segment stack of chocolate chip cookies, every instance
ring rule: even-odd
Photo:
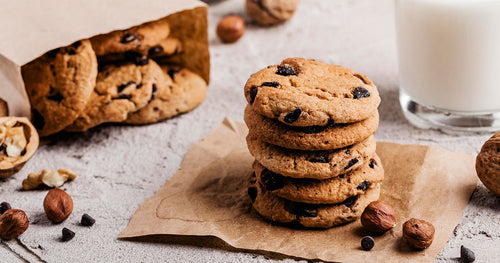
[[[300,58],[290,58],[284,60],[280,65],[270,66],[252,75],[245,85],[245,94],[248,104],[245,110],[245,121],[249,129],[247,140],[249,151],[255,158],[253,165],[253,171],[248,180],[248,193],[253,203],[254,209],[263,217],[274,222],[298,224],[305,227],[318,228],[327,228],[353,221],[360,217],[364,209],[369,203],[378,199],[384,174],[380,159],[375,153],[376,143],[372,134],[377,130],[379,118],[377,108],[381,101],[376,87],[367,77],[348,68]]]
[[[33,121],[41,136],[47,136],[64,130],[74,132],[85,131],[102,123],[121,122],[132,124],[144,124],[156,122],[190,110],[200,104],[206,96],[207,84],[202,77],[187,69],[167,64],[170,57],[183,52],[183,43],[178,39],[171,36],[169,22],[163,19],[124,30],[119,30],[76,42],[69,46],[50,51],[22,67],[22,74],[26,89],[32,108]]]

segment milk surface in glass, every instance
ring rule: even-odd
[[[400,77],[400,88],[415,101],[421,104],[447,110],[463,112],[500,112],[500,0],[396,0],[396,21]]]

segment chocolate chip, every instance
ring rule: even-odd
[[[76,51],[73,49],[69,49],[68,54],[71,55],[76,55]]]
[[[164,49],[160,46],[159,45],[151,47],[148,51],[148,55],[151,56],[157,55],[163,53]]]
[[[7,202],[2,202],[0,205],[0,215],[2,215],[4,213],[8,210],[12,209],[11,205]]]
[[[91,216],[86,213],[82,215],[81,221],[81,225],[86,226],[91,226],[95,223],[95,219],[91,217]]]
[[[118,96],[113,98],[114,99],[126,99],[130,100],[132,97],[132,95],[130,94],[119,94]]]
[[[172,69],[168,70],[167,74],[173,79],[174,79],[174,75],[178,73],[179,73],[179,71],[175,69]]]
[[[358,196],[354,196],[347,198],[347,199],[337,205],[344,205],[348,207],[352,207],[350,206],[354,205],[358,198]]]
[[[138,39],[139,38],[135,35],[131,33],[126,33],[122,38],[120,42],[123,44],[125,44],[129,43]]]
[[[149,58],[146,56],[137,56],[135,60],[135,64],[139,66],[144,66],[149,64]]]
[[[76,49],[81,46],[82,42],[81,41],[77,41],[73,43],[72,46],[72,47]]]
[[[141,89],[143,86],[142,82],[141,84],[140,82],[137,86],[136,84],[136,89]]]
[[[134,81],[129,81],[127,82],[122,84],[117,87],[119,89],[117,90],[119,94],[121,92],[130,85],[137,83]]]
[[[349,155],[351,154],[351,153],[350,149],[348,149],[344,152]]]
[[[152,94],[148,102],[148,104],[156,98],[157,88],[156,84],[152,84]]]
[[[46,53],[48,57],[53,58],[55,58],[59,52],[61,50],[58,48],[56,49],[52,49],[54,50],[49,51]]]
[[[308,161],[310,162],[317,163],[329,163],[329,161],[328,157],[324,156],[316,156],[312,158]]]
[[[265,82],[261,84],[261,87],[268,86],[268,87],[272,87],[276,88],[280,86],[279,82],[275,81],[271,82]]]
[[[280,65],[278,66],[276,74],[284,76],[294,75],[298,75],[297,74],[294,69],[290,66],[286,64],[284,65]]]
[[[469,249],[462,245],[461,248],[460,253],[462,261],[465,262],[470,263],[475,261],[475,255],[473,251]]]
[[[3,143],[1,144],[0,145],[0,152],[2,152],[6,149],[6,145]]]
[[[267,191],[272,191],[283,188],[284,186],[283,176],[265,169],[263,172],[262,170],[261,179]]]
[[[345,170],[349,169],[350,168],[354,165],[359,161],[357,158],[354,158],[350,160],[347,165],[344,169]]]
[[[356,87],[352,92],[353,97],[354,99],[358,99],[371,96],[368,90],[362,87]]]
[[[370,236],[364,236],[361,241],[361,245],[363,249],[363,250],[367,251],[371,250],[374,246],[374,239]]]
[[[63,228],[62,231],[62,236],[61,240],[64,242],[68,241],[74,238],[75,234],[75,233],[67,228]]]
[[[294,211],[294,214],[298,217],[317,217],[317,210],[316,208],[306,204],[296,203]]]
[[[153,110],[155,111],[159,111],[159,108],[158,107],[154,107]]]
[[[33,124],[36,128],[36,129],[40,130],[44,128],[45,124],[44,118],[42,116],[36,109],[33,109],[32,112],[32,120]]]
[[[365,180],[366,181],[364,181],[355,188],[359,190],[365,191],[369,188],[371,184],[370,182]]]
[[[47,97],[47,99],[54,101],[58,103],[59,103],[65,98],[58,92],[54,94]]]
[[[256,87],[252,87],[250,90],[250,104],[252,104],[254,102],[258,92],[258,88]]]
[[[369,167],[373,169],[375,168],[376,165],[377,167],[377,162],[376,164],[375,160],[370,160]]]
[[[248,190],[248,194],[253,204],[253,201],[254,203],[257,196],[257,188],[253,187],[249,187]]]
[[[300,108],[296,108],[296,109],[288,113],[284,118],[284,122],[288,123],[292,123],[296,121],[300,116],[302,112],[302,109]]]

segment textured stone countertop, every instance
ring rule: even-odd
[[[62,137],[52,143],[41,146],[32,160],[16,176],[0,181],[0,199],[26,211],[31,221],[30,229],[17,240],[0,241],[0,262],[266,262],[277,259],[271,256],[235,250],[214,239],[171,237],[171,241],[161,242],[150,238],[148,242],[118,240],[117,236],[126,226],[130,217],[145,199],[152,196],[176,171],[189,147],[198,141],[221,123],[225,116],[242,121],[244,105],[243,86],[250,74],[270,64],[276,64],[286,57],[299,56],[347,66],[367,75],[377,84],[382,97],[380,125],[375,137],[380,141],[441,146],[454,151],[476,154],[489,135],[451,136],[440,132],[413,128],[404,118],[398,104],[398,76],[393,16],[394,0],[303,0],[294,18],[285,24],[270,28],[261,28],[249,23],[245,36],[236,44],[224,45],[215,36],[215,25],[223,15],[238,14],[250,20],[244,13],[244,0],[227,0],[209,6],[209,25],[212,67],[208,97],[201,106],[189,113],[157,124],[139,127],[123,126],[100,127],[86,133]],[[475,250],[477,262],[497,262],[500,254],[500,200],[479,183],[473,194],[460,222],[444,248],[436,258],[436,262],[458,262],[461,244]],[[21,181],[28,173],[46,168],[60,168],[70,167],[80,175],[75,181],[62,187],[73,195],[75,207],[69,219],[58,225],[51,224],[44,215],[42,204],[46,191],[20,191]],[[97,222],[91,229],[79,226],[80,217],[85,212],[96,218]],[[76,237],[68,243],[59,242],[62,227],[67,227],[76,232]]]

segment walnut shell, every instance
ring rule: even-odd
[[[36,151],[38,147],[39,143],[39,137],[35,127],[33,125],[27,118],[21,117],[0,117],[0,123],[11,121],[15,121],[23,127],[24,134],[26,138],[27,142],[25,149],[19,158],[13,162],[9,163],[4,162],[0,167],[0,178],[6,178],[16,173],[22,169],[25,164],[33,155]]]
[[[435,230],[434,226],[430,223],[424,220],[414,219],[416,218],[412,218],[403,224],[403,240],[411,247],[417,249],[424,249],[428,247],[432,244],[434,236]]]
[[[299,3],[299,0],[246,0],[246,10],[249,16],[258,24],[264,26],[268,26],[280,23],[289,20],[293,15]]]
[[[477,156],[476,161],[476,168],[477,174],[482,183],[492,192],[498,196],[500,196],[500,132],[493,135],[490,139],[486,141],[482,147],[480,152]]]

